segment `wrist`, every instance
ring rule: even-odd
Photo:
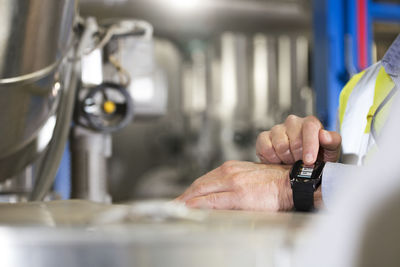
[[[282,191],[280,203],[282,203],[281,206],[280,210],[285,211],[289,211],[293,209],[294,207],[293,198],[293,194],[290,181],[290,169],[286,169],[284,173],[284,179],[281,179],[282,183],[281,189],[282,187],[283,189]]]
[[[297,211],[308,212],[322,207],[322,197],[321,184],[322,174],[325,163],[317,161],[314,165],[309,166],[305,165],[301,159],[294,164],[290,173],[290,180],[292,191],[293,200],[294,206]]]

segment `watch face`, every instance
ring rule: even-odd
[[[314,170],[314,166],[306,166],[303,164],[301,164],[298,169],[298,171],[296,175],[298,178],[311,179],[312,179],[312,174]]]
[[[325,164],[326,163],[317,161],[314,165],[308,166],[307,166],[300,160],[295,163],[290,174],[291,179],[310,180],[316,179],[320,179],[323,168]]]

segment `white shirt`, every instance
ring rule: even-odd
[[[341,191],[345,187],[348,182],[348,180],[344,178],[349,171],[353,168],[358,168],[351,165],[345,165],[337,163],[327,163],[324,169],[322,177],[322,195],[325,206],[329,208],[331,204],[331,200],[336,193]],[[386,53],[384,57],[381,62],[381,64],[385,69],[385,70],[390,76],[394,82],[397,88],[400,88],[400,35],[399,35]],[[356,118],[355,121],[363,121],[366,125],[366,118],[364,122],[362,118]],[[361,114],[365,114],[367,113],[358,111],[354,115]],[[356,138],[358,140],[353,140],[354,144],[361,140]],[[353,153],[357,153],[357,151],[353,151]],[[367,90],[370,91],[374,92],[374,90]],[[344,132],[343,135],[347,135]]]

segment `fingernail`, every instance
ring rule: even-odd
[[[311,163],[313,160],[313,155],[309,153],[310,154],[306,154],[304,159],[306,163]]]

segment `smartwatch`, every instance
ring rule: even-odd
[[[314,210],[314,193],[318,188],[321,184],[322,176],[322,172],[326,162],[317,161],[314,165],[307,166],[300,160],[295,163],[292,168],[290,172],[290,181],[293,193],[293,197],[294,205],[296,211],[301,211],[306,212]]]

